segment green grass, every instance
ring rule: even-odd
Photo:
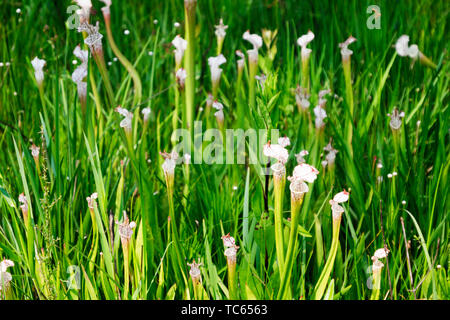
[[[113,1],[110,24],[118,50],[133,64],[142,82],[141,104],[134,104],[133,79],[115,57],[107,40],[100,1],[92,1],[97,13],[91,16],[91,23],[99,20],[107,69],[117,105],[112,107],[100,72],[92,58],[89,67],[89,93],[86,115],[82,113],[75,84],[71,80],[74,47],[84,41],[81,33],[66,28],[68,1],[5,1],[0,4],[0,62],[11,64],[0,67],[0,258],[12,260],[10,289],[0,292],[0,299],[229,299],[227,262],[221,237],[230,232],[238,246],[236,273],[237,293],[232,294],[239,299],[275,299],[279,296],[280,276],[275,241],[273,180],[260,175],[261,165],[192,164],[176,166],[173,202],[169,201],[160,152],[172,150],[173,110],[179,102],[180,127],[186,123],[185,92],[177,98],[172,40],[178,33],[185,38],[183,0]],[[198,0],[196,14],[194,118],[217,127],[212,111],[206,120],[206,99],[211,86],[208,57],[217,55],[214,27],[222,17],[228,27],[222,52],[226,58],[217,99],[224,104],[225,128],[277,129],[291,139],[290,158],[285,167],[289,177],[296,163],[294,154],[304,149],[310,151],[305,161],[322,171],[303,199],[290,281],[283,297],[295,299],[313,299],[319,278],[327,299],[450,299],[449,252],[449,71],[449,1],[420,0],[413,4],[407,1],[268,1]],[[259,72],[267,75],[264,91],[257,85],[255,105],[248,100],[248,61],[238,88],[235,50],[247,51],[252,46],[241,37],[246,30],[261,35],[262,28],[277,30],[275,58],[271,61],[265,44],[259,51]],[[312,29],[316,38],[311,42],[310,81],[312,123],[298,111],[292,89],[302,82],[300,47],[295,44],[298,37]],[[329,200],[343,188],[352,190],[340,226],[339,241],[330,276],[323,280],[322,273],[330,253],[333,229]],[[350,117],[343,67],[338,44],[352,35],[358,40],[352,45],[351,70],[354,111]],[[396,54],[393,46],[402,33],[438,66],[435,70]],[[379,296],[369,288],[373,253],[385,243],[390,252],[381,274]],[[313,108],[317,105],[319,90],[331,88],[326,107],[328,117],[322,134],[315,132]],[[137,224],[130,242],[129,258],[126,262],[116,222],[123,221],[123,210]],[[133,111],[133,147],[119,125],[122,118],[113,109],[118,105]],[[39,95],[30,61],[36,56],[46,61],[43,97]],[[331,138],[338,152],[334,171],[322,170],[323,149]],[[283,196],[284,249],[288,247],[290,228],[290,197],[288,181]],[[366,8],[373,3],[381,8],[381,29],[368,29]],[[396,107],[406,114],[397,136],[393,135],[387,115]],[[202,289],[194,289],[186,263],[201,262]],[[29,202],[29,224],[24,222],[17,198],[23,191]],[[85,197],[98,192],[97,208],[91,214]],[[29,150],[33,143],[41,147],[38,169]],[[147,106],[152,109],[148,127],[144,127],[140,111]],[[410,273],[400,217],[404,219],[409,252]],[[68,289],[68,283],[79,276],[79,288]],[[399,174],[390,179],[386,175],[395,171]],[[352,128],[351,146],[347,137]],[[99,94],[94,97],[94,82]],[[384,168],[376,170],[379,160]],[[174,217],[167,223],[171,209]]]

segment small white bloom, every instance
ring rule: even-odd
[[[84,39],[84,43],[90,48],[91,52],[96,53],[98,53],[102,51],[102,41],[103,35],[99,33],[99,23],[97,20],[96,26],[92,25],[87,22],[81,23],[78,29],[78,32],[85,32],[89,35]]]
[[[18,201],[22,204],[19,206],[22,211],[22,212],[27,213],[28,211],[28,201],[24,193],[21,193],[18,198]]]
[[[105,16],[109,16],[110,14],[110,7],[112,3],[111,0],[99,0],[105,4],[105,6],[101,8],[102,12]]]
[[[231,188],[236,191],[238,188],[239,187],[235,185]]]
[[[268,157],[276,159],[279,163],[285,164],[289,158],[289,154],[287,150],[282,146],[278,144],[270,144],[270,141],[268,144],[264,145],[263,150],[263,154]]]
[[[129,35],[130,33],[131,32],[127,29],[125,30],[124,31],[124,35]]]
[[[241,52],[243,51],[237,50],[235,51],[236,55],[241,59],[238,59],[237,62],[238,70],[242,70],[245,64],[245,55]]]
[[[298,85],[295,91],[295,98],[297,106],[301,107],[302,110],[306,110],[308,109],[310,105],[309,98],[310,97],[306,89],[301,87]]]
[[[229,248],[231,247],[235,247],[235,239],[232,237],[231,237],[229,233],[226,235],[222,236],[223,243],[225,247]]]
[[[243,34],[243,39],[248,41],[253,45],[253,49],[257,51],[262,45],[263,43],[262,37],[256,34],[250,34],[248,30]]]
[[[165,160],[163,164],[162,163],[162,168],[165,174],[168,175],[173,175],[174,173],[175,167],[179,158],[179,156],[175,149],[170,154],[165,152],[161,154]]]
[[[175,49],[174,51],[175,55],[176,66],[180,66],[181,64],[184,53],[187,48],[187,41],[183,39],[180,35],[177,35],[171,42]]]
[[[341,54],[343,58],[344,59],[348,59],[353,53],[353,51],[349,49],[348,48],[349,45],[356,41],[356,38],[352,37],[354,36],[351,36],[344,42],[339,44],[339,46],[341,49]]]
[[[176,73],[176,77],[178,85],[182,88],[184,88],[185,80],[187,76],[187,73],[185,69],[181,68],[179,68]]]
[[[348,201],[349,197],[349,193],[345,190],[335,195],[333,199],[328,202],[331,206],[332,211],[333,219],[340,219],[341,216],[344,211],[343,207],[338,204],[341,203]]]
[[[325,158],[328,164],[333,165],[335,161],[336,155],[339,151],[333,148],[330,141],[328,145],[325,148],[324,146],[324,151],[326,151],[328,152]]]
[[[46,61],[37,57],[35,57],[31,62],[34,69],[35,77],[36,81],[40,87],[44,79],[44,76],[43,69],[46,64]]]
[[[153,51],[149,51],[148,54],[149,56],[153,56],[154,52],[153,54]]]
[[[223,110],[223,108],[224,108],[222,103],[221,103],[216,100],[216,102],[215,100],[212,104],[212,107],[216,109],[217,110]]]
[[[398,54],[398,55],[403,57],[408,56],[414,59],[416,59],[419,55],[419,53],[418,46],[414,44],[410,46],[408,45],[409,41],[409,36],[405,35],[401,35],[403,36],[400,36],[395,45],[396,50]]]
[[[180,27],[180,23],[179,22],[175,22],[174,25],[175,28],[179,28]]]
[[[19,7],[17,10],[16,8],[16,13],[19,14],[21,13],[21,9]]]
[[[147,108],[144,108],[141,112],[143,116],[144,122],[147,122],[148,121],[150,116],[151,110],[149,107],[145,107]]]
[[[228,27],[228,26],[223,24],[223,19],[221,18],[218,25],[215,26],[215,33],[218,38],[224,38],[226,34],[226,30]]]
[[[225,57],[221,54],[220,55],[216,57],[212,57],[208,58],[208,63],[210,68],[211,74],[211,79],[213,83],[214,84],[216,84],[220,79],[220,75],[221,77],[222,69],[219,67],[227,61]]]
[[[349,191],[348,193],[345,189],[344,191],[338,193],[333,197],[333,201],[337,202],[335,203],[340,203],[348,201],[349,197]]]
[[[381,162],[380,161],[377,165],[378,170],[379,169],[383,168],[383,166]]]
[[[398,174],[398,173],[394,171],[392,174],[393,176],[397,176]]]
[[[406,201],[404,200],[400,203],[402,203],[402,205],[406,205]]]
[[[154,19],[153,22],[155,25],[158,24],[158,20],[156,19]]]
[[[287,137],[282,137],[278,139],[278,144],[282,146],[284,148],[290,145],[290,139]]]
[[[40,148],[34,144],[30,147],[31,153],[33,158],[35,158],[35,159],[39,157]]]
[[[264,90],[264,85],[267,78],[268,77],[264,74],[260,74],[262,75],[256,75],[255,78],[259,83],[261,87],[261,90]]]
[[[406,115],[405,114],[402,110],[402,112],[399,112],[397,108],[394,108],[392,112],[392,114],[388,114],[388,115],[391,119],[389,124],[392,129],[395,130],[399,130],[401,126],[402,122],[402,118]]]
[[[87,199],[89,209],[93,209],[92,210],[97,206],[96,199],[98,199],[98,193],[93,193],[91,196],[86,198],[86,201]]]
[[[189,153],[185,153],[183,156],[184,163],[186,164],[190,164],[191,159],[191,155]]]
[[[133,113],[128,111],[129,110],[119,107],[118,107],[114,110],[124,117],[124,118],[120,123],[120,127],[124,128],[126,131],[130,132],[132,129],[132,123]]]
[[[387,176],[390,180],[393,176],[390,172]]]
[[[387,257],[390,251],[389,250],[384,248],[379,248],[381,249],[377,249],[374,254],[374,257],[378,259],[382,259]]]
[[[223,123],[224,119],[224,114],[222,109],[214,113],[214,115],[219,123],[219,124]]]
[[[305,181],[309,183],[313,183],[317,178],[317,176],[319,172],[316,168],[310,165],[305,163],[302,163],[297,165],[294,169],[293,174],[290,180],[294,179],[297,180]]]
[[[324,170],[328,164],[328,161],[324,160],[320,162],[322,163],[321,164],[323,168]]]
[[[124,219],[123,217],[123,222],[116,221],[116,224],[118,224],[118,231],[119,235],[121,238],[122,244],[127,243],[131,238],[133,233],[133,229],[136,227],[136,223],[134,221],[130,222],[125,211],[123,211]]]
[[[326,111],[319,105],[313,109],[313,110],[316,117],[315,120],[315,125],[317,129],[323,128],[325,124],[323,120],[327,117]]]
[[[295,154],[297,161],[298,164],[304,163],[306,162],[304,158],[304,157],[308,155],[310,153],[306,150],[303,150],[301,151],[297,154]]]
[[[80,18],[80,21],[81,23],[89,21],[90,13],[92,6],[91,0],[75,0],[75,1],[81,9],[76,11]]]
[[[0,264],[0,292],[3,288],[7,288],[12,280],[12,276],[8,271],[7,273],[7,269],[14,266],[14,263],[10,260],[4,259],[6,260],[1,261]]]
[[[311,49],[307,48],[307,46],[314,38],[314,34],[309,30],[307,34],[303,35],[299,38],[297,40],[298,45],[301,46],[301,54],[303,59],[308,59],[312,51]]]

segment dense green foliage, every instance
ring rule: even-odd
[[[0,131],[0,258],[15,262],[8,270],[12,277],[8,290],[0,291],[0,298],[19,299],[274,299],[279,298],[314,299],[319,278],[326,286],[325,299],[450,299],[449,252],[449,66],[448,62],[450,2],[443,0],[398,1],[198,0],[196,11],[194,64],[195,73],[194,118],[211,127],[218,127],[213,112],[207,113],[206,101],[211,85],[208,57],[218,55],[214,27],[222,17],[227,27],[222,53],[226,57],[217,98],[224,106],[224,128],[277,129],[291,140],[290,157],[285,167],[289,177],[296,164],[296,154],[305,148],[309,153],[305,160],[321,172],[306,194],[300,212],[298,233],[285,296],[279,293],[281,276],[276,252],[273,177],[261,175],[261,164],[193,164],[176,166],[173,188],[167,188],[160,152],[172,150],[173,112],[179,103],[179,117],[174,126],[186,128],[185,93],[177,91],[172,40],[178,34],[185,38],[185,13],[183,0],[114,1],[111,7],[111,25],[116,45],[136,69],[142,83],[142,98],[136,103],[131,75],[115,57],[107,38],[100,1],[93,0],[92,24],[99,20],[107,69],[114,97],[108,96],[104,78],[92,58],[89,64],[87,112],[83,112],[71,74],[75,70],[73,49],[84,41],[82,34],[67,27],[69,1],[34,0],[21,2],[1,0],[0,11]],[[241,83],[237,80],[236,49],[245,53],[251,45],[241,37],[246,30],[262,35],[262,29],[278,30],[270,51],[264,43],[259,52],[259,72],[268,76],[263,88],[257,84],[255,103],[249,100],[248,60]],[[310,65],[310,117],[301,114],[296,105],[294,89],[302,82],[302,61],[297,39],[309,30],[314,32]],[[332,213],[328,201],[342,189],[351,190],[340,227],[335,259],[327,264],[332,245]],[[405,33],[437,67],[433,69],[396,54],[395,43]],[[351,45],[352,113],[338,44],[352,35],[358,40]],[[238,246],[235,289],[230,288],[230,277],[221,237],[230,232]],[[385,244],[390,251],[382,269],[379,296],[371,291],[372,255]],[[329,88],[332,93],[327,96],[325,128],[320,132],[315,129],[313,108],[318,104],[318,92]],[[282,240],[287,250],[291,223],[289,181],[283,191]],[[115,221],[124,221],[123,211],[137,224],[126,253]],[[131,142],[119,125],[123,118],[114,109],[118,106],[134,111]],[[43,91],[39,92],[30,61],[37,56],[45,61]],[[378,5],[381,11],[381,29],[367,28],[367,6]],[[194,259],[201,264],[202,289],[196,291],[189,277],[189,265]],[[329,139],[338,151],[334,169],[321,168]],[[399,131],[393,133],[388,115],[395,107],[406,113]],[[29,204],[29,224],[24,219],[18,198],[24,192]],[[97,191],[97,206],[90,211],[86,198]],[[37,163],[29,150],[33,143],[41,148]],[[152,108],[148,124],[144,124],[141,110],[147,107]],[[325,268],[331,268],[329,276],[320,276]]]

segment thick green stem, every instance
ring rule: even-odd
[[[352,141],[353,129],[354,106],[353,97],[353,93],[351,77],[351,62],[350,57],[344,57],[343,60],[343,66],[345,82],[346,92],[346,100],[348,107],[348,112],[346,118],[347,119],[346,124],[346,139],[351,155],[353,155]]]
[[[186,104],[186,119],[185,119],[187,127],[191,130],[193,130],[193,121],[195,101],[195,65],[194,61],[195,57],[195,25],[196,23],[195,18],[196,4],[197,0],[185,0],[185,26],[186,34],[185,38],[187,42],[187,47],[185,53],[184,59],[185,59],[184,63],[187,76],[185,82]]]
[[[338,219],[333,218],[333,234],[331,247],[329,255],[324,268],[315,287],[313,295],[313,300],[320,300],[324,294],[331,272],[333,268],[339,244],[339,232],[341,220],[341,217]]]
[[[286,257],[284,271],[282,274],[280,288],[277,299],[279,300],[286,297],[287,289],[290,285],[290,280],[292,273],[292,269],[295,256],[294,253],[294,249],[296,248],[298,239],[297,232],[298,234],[298,226],[300,214],[300,210],[303,200],[303,195],[298,199],[291,196],[291,227]]]
[[[280,276],[280,280],[284,269],[284,250],[283,227],[283,200],[285,185],[285,173],[278,177],[276,173],[274,176],[274,216],[275,232],[276,252]]]

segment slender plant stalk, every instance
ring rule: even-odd
[[[141,102],[142,96],[142,85],[140,77],[137,71],[132,64],[120,51],[115,43],[111,29],[111,20],[109,14],[104,14],[104,17],[107,35],[108,40],[112,50],[119,60],[129,73],[133,80],[134,86],[134,95],[133,106],[137,105]]]
[[[300,210],[303,200],[303,195],[298,199],[291,196],[291,227],[288,245],[286,255],[285,266],[282,274],[281,281],[280,289],[278,293],[277,299],[282,299],[286,298],[287,294],[287,290],[290,286],[290,281],[292,274],[292,270],[293,264],[295,257],[294,251],[297,246],[298,238],[297,231],[298,233],[298,226],[300,215]]]
[[[333,268],[339,244],[339,232],[340,228],[341,218],[337,219],[333,219],[333,229],[332,242],[328,258],[317,283],[314,289],[313,298],[315,300],[319,300],[323,297],[331,272]]]
[[[195,18],[196,6],[197,0],[184,0],[185,12],[185,26],[186,34],[185,38],[187,42],[187,46],[184,57],[184,63],[187,76],[185,83],[185,91],[186,97],[185,104],[186,110],[186,119],[185,119],[187,127],[192,131],[193,129],[193,122],[195,102],[195,65],[194,61],[195,57],[195,42],[196,44],[195,33],[196,20]]]

